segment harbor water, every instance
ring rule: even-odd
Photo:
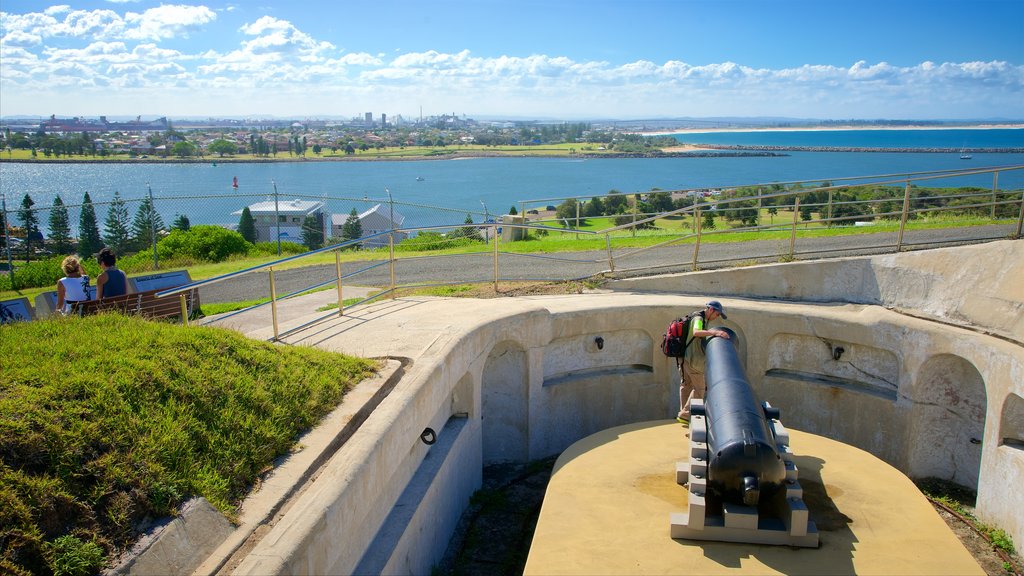
[[[936,170],[959,170],[1024,164],[1024,154],[973,152],[971,160],[962,160],[958,153],[793,152],[781,156],[581,159],[565,158],[477,158],[409,161],[308,161],[253,163],[206,162],[202,163],[68,163],[0,162],[0,189],[6,198],[7,212],[15,212],[27,193],[38,207],[49,206],[58,194],[66,205],[77,206],[88,191],[102,223],[105,207],[116,191],[126,200],[141,199],[152,189],[158,211],[168,225],[178,213],[187,215],[192,224],[238,224],[236,212],[253,203],[271,199],[276,189],[280,200],[324,198],[329,214],[347,214],[353,207],[359,212],[390,197],[400,204],[407,227],[463,222],[468,213],[478,223],[487,215],[503,214],[527,199],[526,209],[556,204],[561,197],[603,195],[614,189],[623,193],[700,188],[718,188],[792,181],[829,181],[841,178],[892,174],[895,181],[902,174]],[[822,145],[893,146],[911,137],[902,132],[943,132],[943,138],[933,138],[928,147],[959,147],[964,140],[974,148],[1024,146],[1024,130],[829,131],[829,139],[821,140],[823,132],[784,132],[688,134],[678,136],[683,142],[713,136],[719,143],[749,145],[755,136],[760,145]],[[992,174],[937,180],[928,185],[992,187]],[[1024,169],[1000,174],[998,184],[1001,189],[1024,189]],[[793,135],[817,140],[810,144]],[[46,217],[39,218],[45,233]]]

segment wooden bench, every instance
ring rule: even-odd
[[[137,315],[152,319],[180,317],[182,313],[180,295],[174,295],[158,298],[154,295],[166,289],[156,289],[107,298],[72,303],[72,313],[81,316],[105,312],[115,312],[127,315]],[[190,318],[194,318],[199,312],[200,305],[198,290],[194,289],[185,293],[187,314]]]

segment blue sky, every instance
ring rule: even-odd
[[[98,115],[351,117],[367,113],[410,116],[453,113],[476,117],[538,117],[568,119],[736,116],[780,116],[806,118],[889,118],[1024,119],[1024,0],[589,0],[374,0],[258,0],[164,3],[145,0],[46,2],[31,0],[0,0],[0,115]]]

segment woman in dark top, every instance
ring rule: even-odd
[[[98,299],[123,295],[127,293],[127,286],[126,277],[123,272],[116,268],[116,256],[110,249],[105,247],[98,253],[98,262],[102,270],[96,281],[96,298]]]

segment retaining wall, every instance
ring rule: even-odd
[[[678,378],[673,361],[662,356],[657,345],[668,321],[700,306],[710,293],[722,300],[740,340],[740,356],[756,392],[782,410],[787,426],[830,437],[869,451],[912,477],[937,476],[978,488],[978,515],[1024,543],[1024,390],[1024,348],[1015,338],[1021,319],[1005,317],[1020,306],[1019,283],[954,251],[942,254],[988,279],[984,285],[960,292],[962,304],[970,294],[1004,306],[993,328],[968,325],[989,318],[987,311],[954,302],[931,303],[933,298],[955,299],[962,282],[935,272],[935,252],[823,262],[827,272],[809,265],[770,266],[624,282],[629,293],[488,300],[406,299],[317,327],[314,335],[297,335],[292,342],[371,356],[406,356],[412,363],[405,377],[307,489],[238,566],[236,573],[427,573],[441,557],[459,517],[481,482],[481,466],[498,461],[525,461],[555,455],[580,438],[617,425],[672,417],[676,411]],[[994,267],[1020,271],[1020,242],[987,244]],[[928,315],[960,316],[961,327],[911,316],[883,307],[894,299],[906,306],[922,300]],[[902,283],[934,272],[926,299]],[[637,292],[641,290],[691,291],[701,296]],[[438,440],[429,446],[420,437],[429,426]]]

